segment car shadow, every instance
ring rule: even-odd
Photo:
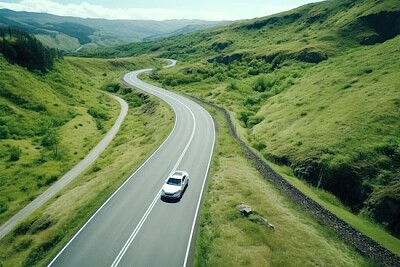
[[[171,198],[161,197],[161,200],[164,202],[171,203],[175,203],[180,202],[181,198]]]
[[[176,203],[181,201],[181,200],[185,195],[186,191],[188,188],[188,186],[186,186],[181,197],[179,198],[169,198],[161,196],[161,200],[164,202],[171,203]]]

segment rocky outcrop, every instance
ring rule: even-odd
[[[211,47],[213,49],[216,51],[220,51],[223,50],[233,44],[233,41],[229,40],[225,40],[227,41],[222,41],[213,43]]]
[[[243,29],[247,30],[256,29],[260,29],[266,26],[271,25],[277,25],[288,24],[293,22],[301,18],[303,14],[297,13],[294,13],[283,16],[277,17],[269,17],[266,19],[258,20],[253,23],[238,27],[238,29]]]
[[[243,54],[241,53],[232,53],[234,54],[226,55],[220,55],[214,58],[213,58],[206,60],[210,63],[214,62],[221,63],[227,65],[228,65],[233,62],[237,61],[241,61],[243,57]]]
[[[372,34],[363,38],[360,43],[366,45],[372,45],[378,43],[382,43],[386,41],[395,37],[400,34],[400,11],[396,11],[390,12],[385,11],[376,14],[372,14],[360,17],[359,20],[375,30],[376,34]]]
[[[308,63],[314,63],[316,64],[328,59],[328,58],[327,54],[323,52],[316,49],[310,48],[305,48],[301,50],[293,53],[286,52],[272,53],[274,54],[265,55],[263,58],[266,63],[272,64],[272,67],[275,68],[279,66],[287,60],[295,60]]]

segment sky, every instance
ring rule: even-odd
[[[72,16],[86,18],[125,19],[155,20],[178,19],[198,19],[214,21],[248,19],[266,16],[295,8],[308,3],[322,1],[320,0],[196,0],[198,1],[189,0],[87,0],[83,2],[75,0],[0,0],[0,9],[4,8],[19,11],[40,12],[53,14],[61,16]]]

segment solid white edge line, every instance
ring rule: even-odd
[[[172,107],[174,111],[175,115],[175,123],[173,128],[171,132],[167,138],[165,140],[151,155],[129,178],[109,197],[106,201],[89,219],[80,229],[70,240],[63,248],[53,259],[47,266],[50,267],[57,259],[63,252],[73,241],[80,233],[102,209],[104,206],[108,204],[108,203],[125,185],[145,164],[161,149],[170,138],[175,130],[177,123],[176,110]]]
[[[135,228],[115,259],[110,267],[117,267],[120,262],[131,244],[140,230],[150,213],[154,207],[161,193],[161,188],[158,193],[149,207],[141,219],[139,223]],[[191,135],[189,140],[172,170],[171,173],[173,173],[179,165],[191,144],[192,143],[197,126],[196,119],[192,110],[184,103],[179,99],[175,97],[166,94],[157,90],[158,93],[162,93],[165,96],[178,102],[189,111],[192,117],[194,125],[192,131]]]
[[[199,213],[200,206],[202,199],[203,194],[205,187],[210,168],[214,150],[215,144],[215,137],[216,137],[214,120],[211,118],[212,123],[214,131],[213,133],[214,137],[210,156],[207,168],[207,171],[203,180],[203,183],[202,188],[200,193],[195,215],[192,226],[190,235],[187,246],[183,267],[186,267],[189,255],[191,245],[193,237],[195,227],[197,222],[197,218]],[[208,111],[207,113],[210,118],[211,116]]]

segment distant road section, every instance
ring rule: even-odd
[[[130,72],[123,77],[126,82],[139,89],[160,98],[171,106],[175,113],[175,124],[173,130],[164,142],[125,182],[95,213],[51,262],[48,266],[105,266],[109,267],[126,266],[153,266],[174,267],[191,265],[192,246],[196,235],[196,228],[201,202],[212,157],[215,140],[215,129],[213,120],[208,112],[196,103],[182,96],[148,84],[138,79],[138,75],[151,69]],[[167,177],[176,170],[183,170],[188,172],[190,176],[189,186],[179,201],[165,201],[160,198],[161,189]],[[176,61],[170,61],[170,66],[175,65]]]
[[[124,100],[117,96],[111,94],[111,96],[118,101],[121,107],[121,110],[118,117],[113,126],[107,133],[101,141],[96,147],[92,149],[88,155],[53,185],[49,188],[42,194],[17,213],[7,221],[0,227],[0,240],[6,235],[21,221],[27,217],[33,212],[56,194],[68,184],[75,178],[83,172],[87,167],[91,165],[104,150],[109,144],[115,136],[119,130],[122,123],[128,111],[128,104]]]

